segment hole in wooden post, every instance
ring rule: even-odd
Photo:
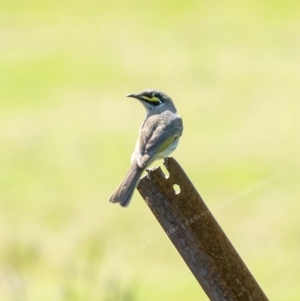
[[[176,184],[174,184],[173,187],[173,189],[176,195],[179,194],[181,190],[180,191],[180,186]]]

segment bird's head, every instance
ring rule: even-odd
[[[173,103],[172,99],[169,96],[162,92],[155,90],[151,89],[147,89],[139,93],[128,94],[127,97],[130,97],[135,98],[142,102],[142,103],[145,107],[147,111],[160,107],[163,108],[168,108],[176,110]]]

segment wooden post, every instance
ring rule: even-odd
[[[264,293],[234,248],[183,170],[177,162],[172,158],[168,158],[165,162],[166,167],[169,172],[169,178],[165,176],[159,167],[148,172],[148,176],[141,179],[138,188],[140,193],[190,269],[211,301],[266,301],[268,300]],[[179,193],[174,190],[174,185],[178,185],[180,190]]]

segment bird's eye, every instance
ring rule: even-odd
[[[151,99],[155,96],[151,93],[150,93],[146,95],[149,99]]]
[[[163,100],[163,99],[161,95],[162,94],[156,93],[155,92],[152,94],[152,98],[159,100],[161,103]]]

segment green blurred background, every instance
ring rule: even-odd
[[[300,54],[300,2],[287,0],[257,1],[115,1],[38,1],[34,0],[0,2],[0,301],[85,300],[123,301],[144,300],[209,300],[137,192],[127,210],[109,203],[108,199],[127,171],[139,127],[145,116],[144,108],[135,100],[125,98],[126,94],[149,88],[159,89],[172,96],[185,123],[185,132],[174,155],[189,176],[270,300],[298,301],[300,297],[299,281],[300,269],[299,172]],[[238,195],[232,205],[219,208],[218,204]],[[261,188],[252,189],[257,182]],[[250,187],[251,192],[240,195]]]

